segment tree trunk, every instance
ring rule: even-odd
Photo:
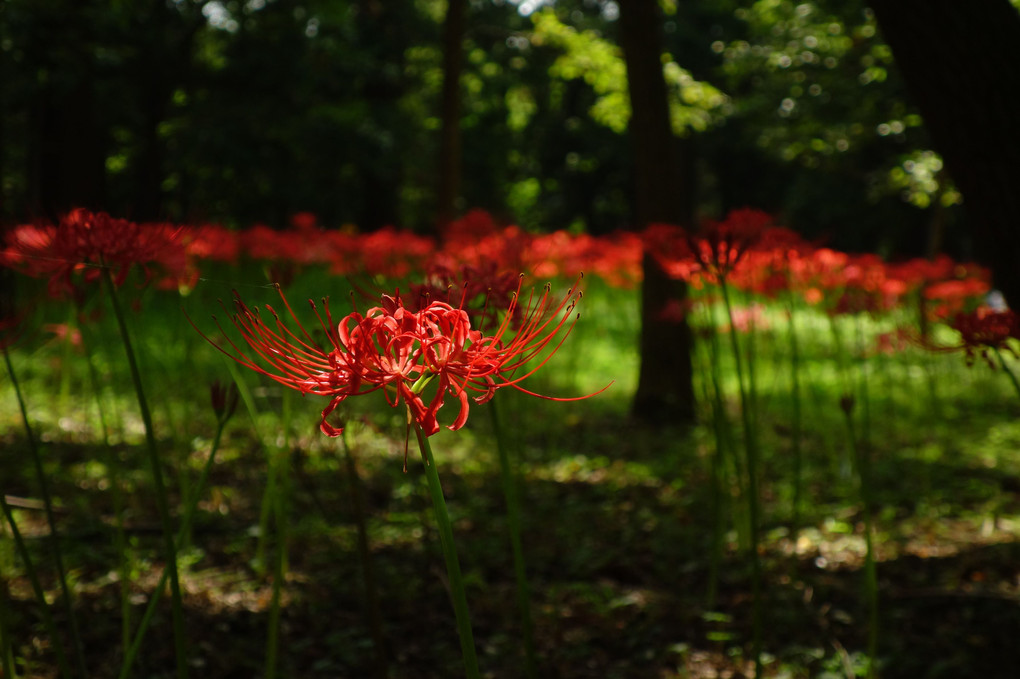
[[[673,137],[661,59],[661,21],[656,0],[621,0],[620,5],[620,41],[625,54],[632,113],[629,128],[633,153],[635,192],[634,215],[638,229],[657,222],[690,226],[692,200],[679,162],[678,140]],[[632,407],[635,416],[653,423],[688,422],[694,419],[690,329],[685,319],[678,321],[662,314],[671,301],[681,303],[686,297],[686,285],[667,277],[647,251],[643,258],[644,279],[641,296],[640,380]]]
[[[923,116],[934,145],[944,159],[946,168],[962,193],[977,248],[982,260],[993,269],[995,282],[1015,308],[1020,306],[1020,230],[1016,226],[1020,209],[1020,127],[1016,121],[1020,114],[1020,62],[1016,61],[1015,46],[1020,43],[1020,13],[1006,0],[967,3],[956,0],[872,0],[871,4],[884,37],[892,49],[896,63]]]
[[[449,0],[444,27],[443,80],[441,96],[441,127],[438,194],[437,199],[437,225],[440,230],[454,218],[461,179],[461,149],[460,130],[461,98],[460,83],[463,66],[463,38],[466,28],[467,0]]]
[[[33,148],[39,173],[32,178],[39,183],[30,190],[35,199],[34,213],[46,215],[54,220],[74,207],[83,207],[95,210],[105,208],[105,158],[104,147],[94,108],[94,84],[90,73],[86,73],[65,91],[47,84],[38,96],[36,104],[39,117],[34,121]]]

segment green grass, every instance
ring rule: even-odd
[[[782,308],[769,305],[753,340],[763,507],[767,676],[831,677],[864,671],[867,613],[862,592],[863,535],[839,400],[867,369],[881,614],[881,677],[1013,676],[1020,593],[1020,403],[1005,376],[979,361],[969,369],[960,354],[930,354],[916,348],[859,362],[835,351],[828,317],[809,309],[799,309],[806,499],[801,525],[792,526],[789,346]],[[556,404],[504,390],[498,394],[509,440],[520,453],[522,521],[542,677],[703,677],[750,671],[750,575],[733,517],[728,515],[717,604],[711,612],[704,605],[712,539],[709,461],[715,445],[706,403],[695,428],[647,428],[627,416],[637,376],[638,294],[588,279],[580,320],[563,348],[526,387],[547,395],[574,396],[614,385],[594,399]],[[43,324],[65,322],[68,311],[56,302],[36,303],[13,357],[50,475],[92,677],[116,676],[120,630],[111,487],[84,358],[42,332]],[[242,407],[227,427],[182,570],[189,643],[195,677],[260,676],[273,582],[253,567],[268,454],[259,444],[282,446],[283,388],[248,372],[258,411],[254,425]],[[362,605],[354,519],[338,443],[316,429],[324,398],[292,398],[289,574],[283,588],[279,677],[361,677],[373,666],[371,638]],[[346,410],[365,488],[369,528],[393,677],[447,677],[461,674],[460,654],[431,507],[413,438],[407,473],[402,472],[406,418],[375,394],[352,400]],[[222,268],[189,295],[124,288],[141,302],[131,318],[174,507],[183,475],[196,480],[217,425],[207,399],[209,383],[230,378],[224,360],[188,326],[180,307],[211,335],[216,329],[208,317],[236,286],[249,304],[278,302],[254,270]],[[520,677],[523,661],[498,463],[488,416],[473,404],[468,426],[432,438],[458,543],[483,676]],[[84,328],[103,381],[101,397],[113,424],[111,444],[124,469],[125,519],[134,554],[131,609],[138,616],[162,566],[158,526],[136,408],[110,314]],[[20,676],[55,676],[54,654],[7,531],[0,540],[0,596],[7,596]],[[5,494],[30,500],[38,497],[13,394],[5,376],[0,383],[0,485]],[[137,677],[173,676],[170,606],[161,607],[140,658]],[[302,320],[312,318],[301,299],[331,294],[337,318],[348,304],[349,284],[311,271],[295,280],[287,295]],[[43,513],[26,507],[15,513],[38,563],[46,564]],[[739,422],[732,357],[721,356],[730,422]],[[864,345],[910,317],[862,320]],[[855,322],[843,319],[838,327],[847,347],[854,346]],[[42,566],[44,585],[56,596],[52,568]],[[28,280],[19,290],[26,301],[41,287]]]

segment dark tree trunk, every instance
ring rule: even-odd
[[[144,122],[140,137],[141,148],[137,162],[137,188],[130,217],[139,221],[154,221],[160,218],[163,205],[164,151],[158,132],[160,124],[165,120],[168,101],[172,92],[167,91],[164,80],[157,82],[154,74],[152,80],[141,86],[144,91],[140,105]]]
[[[441,96],[441,128],[437,208],[437,227],[442,228],[454,218],[461,179],[461,145],[460,132],[461,98],[460,81],[463,68],[463,38],[466,28],[467,0],[449,0],[444,27],[443,81]]]
[[[167,175],[166,162],[166,143],[159,134],[159,128],[167,120],[174,91],[179,88],[187,90],[190,84],[195,36],[206,24],[198,6],[190,16],[183,16],[180,12],[161,0],[152,0],[149,12],[132,26],[131,36],[138,41],[134,46],[139,58],[129,76],[137,83],[137,108],[141,115],[142,124],[139,130],[139,151],[134,163],[135,184],[130,211],[131,218],[140,221],[155,221],[166,217],[164,181]]]
[[[26,101],[29,110],[26,149],[27,191],[25,208],[29,216],[54,219],[74,207],[104,209],[106,197],[105,170],[106,135],[99,123],[96,67],[93,49],[97,38],[87,16],[85,3],[38,3],[30,19],[22,23],[23,63],[30,71]]]
[[[678,142],[672,133],[665,82],[662,71],[660,34],[662,23],[656,0],[621,0],[620,5],[620,41],[626,57],[628,83],[632,112],[629,130],[633,152],[635,192],[635,222],[639,229],[655,221],[691,226],[690,195],[679,161]],[[683,302],[687,288],[680,282],[669,279],[649,254],[645,253],[643,260],[644,279],[641,297],[640,380],[633,404],[633,415],[653,423],[688,422],[694,419],[690,331],[686,322],[664,317],[663,311],[670,301]]]
[[[86,74],[67,90],[48,85],[38,94],[35,111],[38,117],[34,120],[33,139],[34,165],[39,169],[33,178],[36,183],[30,191],[34,198],[33,212],[55,219],[76,206],[95,210],[105,208],[105,159],[104,146],[94,108],[94,86],[91,74]]]
[[[1016,57],[1016,45],[1020,43],[1020,13],[1006,0],[987,0],[973,4],[956,0],[871,0],[871,4],[884,37],[892,49],[898,67],[923,116],[936,149],[943,156],[947,170],[962,193],[979,255],[993,270],[996,284],[1015,308],[1020,305],[1020,233],[1016,223],[1020,209],[1020,89],[1020,64]]]

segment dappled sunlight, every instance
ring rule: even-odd
[[[97,313],[51,341],[12,347],[52,490],[55,525],[66,547],[75,612],[99,621],[85,631],[94,648],[119,635],[118,601],[135,621],[154,597],[165,563],[153,476],[140,462],[151,444],[163,476],[171,526],[191,522],[177,555],[180,599],[196,666],[219,667],[214,648],[230,648],[238,666],[260,672],[265,631],[272,627],[296,654],[286,662],[356,673],[371,665],[372,633],[366,629],[365,564],[370,562],[388,638],[401,639],[400,667],[427,666],[457,674],[459,613],[450,609],[451,577],[435,500],[441,494],[463,567],[458,586],[470,603],[480,663],[503,670],[520,654],[520,619],[513,614],[521,570],[529,580],[536,656],[561,676],[745,676],[754,669],[755,605],[766,612],[760,659],[766,677],[865,669],[871,610],[860,583],[875,568],[881,626],[905,621],[921,632],[881,641],[879,656],[909,663],[918,649],[946,644],[954,628],[929,622],[929,607],[1012,605],[1020,594],[1014,551],[1020,543],[1020,463],[1007,453],[1020,445],[1019,411],[1006,370],[1016,368],[1012,317],[960,311],[980,303],[986,284],[982,271],[945,262],[896,264],[800,244],[755,211],[742,211],[703,234],[657,229],[648,238],[682,238],[659,250],[692,286],[688,300],[669,313],[692,324],[698,422],[651,427],[631,412],[640,361],[637,344],[641,326],[633,238],[527,234],[477,213],[450,228],[455,247],[384,231],[364,239],[352,232],[333,232],[333,250],[312,248],[323,232],[308,215],[269,241],[207,229],[187,232],[196,262],[221,258],[223,280],[189,278],[193,269],[174,259],[151,264],[184,276],[178,291],[146,289],[147,271],[128,271],[121,292],[142,297],[127,319],[138,341],[144,386],[154,394],[152,442],[118,351],[115,319]],[[29,554],[44,559],[51,532],[13,395],[3,392],[1,464],[15,472],[5,492]],[[172,601],[157,606],[141,669],[156,672],[175,663]],[[0,549],[15,616],[30,616],[39,596],[10,539]],[[236,334],[226,321],[198,320],[226,290],[242,283],[246,301],[235,305]],[[271,278],[285,277],[293,296],[230,263],[246,241],[250,256],[272,264]],[[525,294],[520,275],[487,264],[490,258],[527,267],[542,261],[551,282]],[[752,532],[748,469],[758,473],[759,537]],[[223,374],[231,374],[241,397],[231,420],[226,413]],[[1001,649],[998,608],[976,634]],[[60,283],[89,286],[93,278],[63,263]],[[60,577],[44,572],[42,598],[60,600]],[[94,386],[81,347],[90,347],[105,379]],[[507,563],[516,530],[524,556],[520,572]],[[62,312],[33,308],[33,324],[53,322]],[[117,664],[113,650],[90,653],[96,664]],[[517,513],[511,518],[507,481],[517,484]],[[754,588],[752,554],[761,560],[761,590]],[[595,268],[582,279],[559,277],[583,265]],[[206,336],[206,342],[180,313],[181,301]],[[978,357],[1006,349],[995,369]],[[743,444],[753,434],[758,457],[745,457]],[[422,266],[429,271],[420,284],[404,275]],[[934,285],[930,308],[913,306]]]

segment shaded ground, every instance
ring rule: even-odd
[[[552,442],[535,433],[522,433],[525,546],[531,579],[537,640],[542,677],[607,679],[747,676],[750,629],[750,585],[735,533],[728,533],[715,606],[706,605],[711,571],[711,502],[704,449],[678,432],[648,432],[618,420],[612,437],[594,438],[590,427],[569,427]],[[881,598],[881,677],[1015,677],[1020,661],[1020,498],[1014,477],[1000,470],[950,461],[888,456],[876,468]],[[770,677],[846,677],[863,667],[866,627],[859,507],[813,475],[812,504],[795,539],[784,525],[782,483],[766,484],[766,649]],[[350,490],[339,460],[315,445],[292,454],[292,517],[283,610],[280,677],[373,677],[372,641],[365,618]],[[255,443],[233,430],[196,527],[184,587],[193,678],[261,677],[272,580],[254,568],[265,462]],[[460,677],[459,649],[431,512],[417,460],[401,473],[402,441],[365,432],[357,439],[392,678]],[[441,469],[454,518],[483,674],[503,679],[524,675],[498,470],[483,427],[461,447],[452,436],[437,438],[436,451],[449,450]],[[104,473],[93,468],[101,452],[95,445],[56,441],[47,447],[66,554],[76,582],[76,613],[82,625],[90,677],[115,677],[120,665],[120,606],[113,548],[112,495]],[[21,672],[32,677],[56,676],[52,654],[28,585],[5,538],[1,554]],[[158,531],[143,473],[127,478],[129,534],[136,559],[131,615],[136,621],[158,576]],[[169,606],[159,610],[137,665],[136,677],[174,677]],[[2,484],[10,496],[35,498],[22,440],[8,434],[0,452],[0,468],[19,471]],[[17,514],[38,562],[46,559],[43,512],[25,508]],[[137,448],[120,445],[122,461],[142,453]]]

